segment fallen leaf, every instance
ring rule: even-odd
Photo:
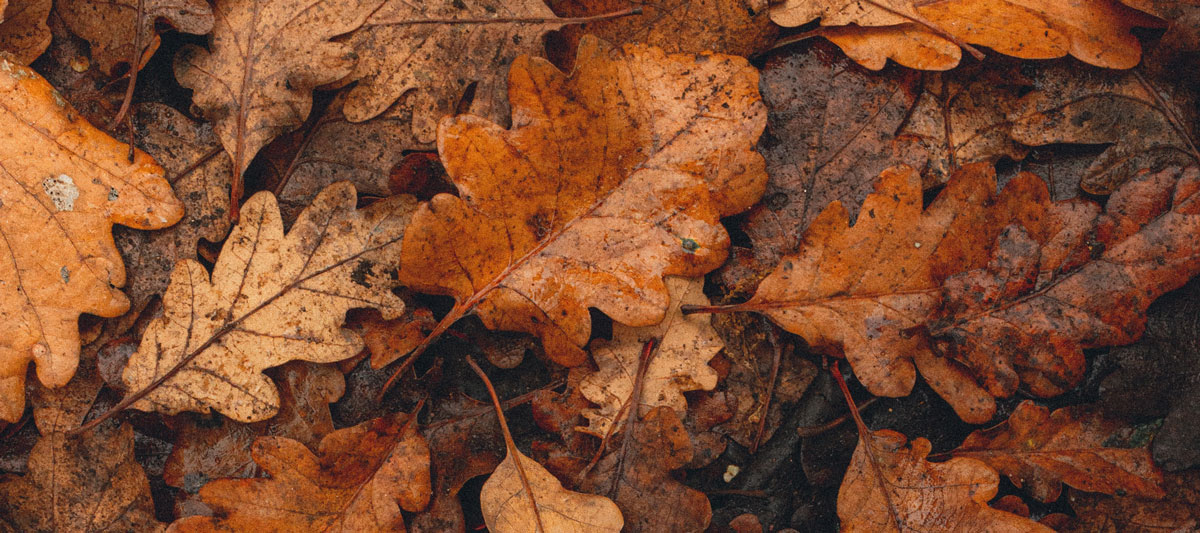
[[[218,0],[214,8],[215,22],[210,39],[210,51],[193,45],[180,50],[175,59],[175,74],[180,84],[194,91],[193,102],[210,122],[231,158],[235,173],[231,196],[235,215],[242,191],[242,177],[256,153],[273,138],[298,127],[307,117],[312,105],[311,92],[314,87],[339,80],[349,74],[354,64],[354,53],[348,45],[328,41],[360,26],[379,2],[369,0]]]
[[[194,493],[211,479],[253,477],[256,470],[250,451],[256,438],[265,436],[286,437],[315,449],[323,437],[335,429],[328,405],[342,396],[345,386],[343,375],[333,366],[296,361],[270,370],[280,392],[280,407],[277,415],[268,420],[251,424],[241,424],[227,420],[186,419],[177,422],[165,421],[176,433],[173,449],[164,466],[163,479],[167,484]]]
[[[1162,425],[1155,434],[1151,449],[1156,463],[1169,471],[1192,468],[1200,464],[1200,450],[1195,445],[1200,439],[1200,420],[1194,407],[1200,400],[1200,352],[1200,308],[1200,281],[1194,280],[1183,288],[1167,295],[1152,304],[1147,314],[1146,333],[1138,343],[1113,349],[1108,358],[1116,369],[1100,382],[1100,405],[1106,413],[1138,419],[1161,418]]]
[[[763,51],[771,45],[778,28],[771,23],[766,0],[653,0],[632,2],[628,0],[559,0],[550,2],[552,10],[565,17],[591,17],[617,12],[635,5],[642,9],[641,13],[619,18],[600,20],[565,27],[561,31],[570,50],[586,34],[593,34],[613,44],[640,43],[661,47],[668,53],[700,53],[706,51],[748,57]]]
[[[492,406],[461,395],[455,395],[436,403],[430,422],[422,430],[432,450],[433,492],[432,500],[427,508],[416,515],[411,523],[411,529],[416,532],[466,531],[466,524],[458,493],[470,479],[492,473],[500,463],[504,455],[504,447],[500,428]]]
[[[0,50],[12,53],[18,63],[29,65],[42,54],[50,44],[52,36],[47,21],[52,5],[52,0],[8,0],[7,5],[3,7],[3,14],[0,18]]]
[[[1009,112],[1009,119],[1013,124],[1011,134],[1014,140],[1031,146],[1058,143],[1106,144],[1110,147],[1100,154],[1079,179],[1084,190],[1093,194],[1109,194],[1138,171],[1147,168],[1159,169],[1174,165],[1200,164],[1200,153],[1196,147],[1197,100],[1193,89],[1157,82],[1139,69],[1128,72],[1091,72],[1085,77],[1077,76],[1075,65],[1059,64],[1042,70],[1037,79],[1038,89],[1023,97]]]
[[[986,503],[997,495],[999,477],[988,465],[975,459],[955,458],[943,463],[930,463],[926,459],[931,447],[928,440],[919,437],[908,447],[906,436],[891,430],[878,430],[861,437],[839,491],[837,506],[842,531],[888,532],[917,531],[949,531],[972,532],[1000,531],[1015,532],[1049,532],[1053,531],[1029,519],[989,507]]]
[[[156,521],[149,483],[145,473],[134,457],[134,432],[127,423],[117,427],[111,423],[77,437],[67,437],[61,432],[52,433],[38,440],[29,457],[28,470],[24,476],[6,478],[0,485],[0,526],[8,526],[14,532],[163,531],[164,525]]]
[[[200,499],[214,511],[214,515],[185,517],[172,523],[170,532],[250,531],[313,532],[319,531],[404,532],[405,527],[401,509],[412,512],[425,508],[430,498],[429,446],[415,428],[411,417],[402,414],[376,419],[330,433],[323,438],[316,454],[296,440],[280,437],[261,437],[254,442],[251,452],[255,460],[270,477],[265,479],[229,479],[210,482],[199,491]]]
[[[49,388],[36,384],[32,385],[29,394],[34,420],[41,435],[47,435],[72,429],[81,424],[95,401],[104,383],[97,368],[97,343],[90,343],[82,348],[79,367],[76,373],[66,385],[56,388]]]
[[[474,98],[470,103],[470,113],[495,122],[504,122],[508,116],[506,77],[509,65],[520,55],[542,53],[543,35],[564,25],[541,0],[444,0],[416,3],[399,0],[389,0],[371,14],[363,25],[343,41],[354,49],[359,58],[348,78],[359,82],[348,94],[343,112],[351,122],[360,122],[374,117],[385,111],[404,93],[413,91],[412,133],[421,143],[436,140],[438,123],[444,115],[453,114],[468,85],[475,85]]]
[[[1138,40],[1131,32],[1133,26],[1159,26],[1158,20],[1111,0],[1083,3],[1066,3],[1049,0],[952,0],[936,2],[908,3],[897,0],[863,2],[855,0],[788,0],[772,8],[771,19],[785,27],[800,26],[820,17],[822,26],[839,26],[836,34],[872,42],[853,45],[859,51],[871,49],[872,53],[854,58],[864,65],[878,70],[889,57],[908,67],[943,70],[956,66],[959,57],[958,44],[968,43],[986,46],[1000,53],[1026,59],[1050,59],[1070,54],[1083,61],[1106,68],[1131,68],[1139,62],[1141,50]]]
[[[340,327],[349,308],[378,307],[386,318],[397,317],[403,310],[403,302],[389,290],[394,284],[389,275],[415,201],[401,195],[357,211],[354,187],[343,182],[325,189],[284,236],[278,208],[271,193],[258,193],[246,203],[242,219],[226,241],[211,277],[197,260],[184,260],[178,263],[163,301],[163,316],[149,324],[138,351],[128,361],[122,378],[130,391],[149,390],[131,406],[137,409],[169,413],[216,410],[241,423],[269,419],[278,409],[279,399],[273,383],[260,371],[293,360],[336,362],[359,353],[363,343],[357,335]]]
[[[1069,500],[1076,515],[1068,527],[1059,530],[1070,533],[1158,533],[1166,531],[1184,533],[1200,530],[1200,470],[1166,474],[1163,486],[1166,497],[1159,501],[1130,495],[1113,497],[1073,490],[1069,493]]]
[[[1174,48],[1184,50],[1200,50],[1200,3],[1195,0],[1119,0],[1124,4],[1163,19],[1169,22],[1167,32],[1162,38],[1163,42]]]
[[[991,466],[1039,501],[1050,502],[1057,500],[1064,483],[1080,490],[1110,494],[1123,493],[1155,499],[1163,497],[1162,474],[1154,464],[1143,442],[1131,447],[1119,446],[1118,431],[1123,428],[1120,422],[1103,418],[1093,409],[1081,406],[1059,409],[1052,412],[1027,400],[1017,406],[1007,420],[994,427],[973,432],[949,455],[976,459]]]
[[[0,420],[17,421],[24,409],[24,384],[29,362],[35,361],[39,380],[48,387],[64,386],[75,373],[80,348],[77,322],[81,312],[110,317],[125,313],[130,303],[117,288],[125,284],[125,269],[110,234],[114,222],[143,230],[167,227],[182,217],[183,208],[173,195],[160,167],[145,153],[135,149],[132,163],[127,159],[130,149],[80,119],[51,86],[31,70],[0,57],[0,112],[6,125],[0,138],[0,166],[8,178],[0,188],[0,232],[4,254],[12,259],[0,266],[0,380]]]
[[[692,446],[687,433],[675,412],[668,407],[657,407],[636,423],[633,430],[624,432],[622,442],[615,445],[612,452],[602,458],[580,486],[581,490],[595,494],[607,495],[613,499],[625,517],[626,531],[631,533],[666,531],[704,531],[713,516],[707,496],[676,481],[671,475],[671,470],[680,468],[692,459]]]
[[[445,119],[439,129],[439,153],[461,197],[439,194],[417,211],[402,250],[401,282],[420,291],[454,296],[456,305],[434,331],[434,338],[464,314],[474,311],[488,328],[531,332],[541,337],[549,358],[568,366],[582,364],[591,326],[587,307],[595,307],[626,326],[645,326],[660,322],[669,302],[663,275],[698,276],[724,262],[729,239],[718,218],[744,210],[760,197],[765,179],[761,156],[751,150],[766,117],[758,97],[756,71],[742,59],[715,55],[667,55],[656,49],[630,45],[618,50],[593,39],[583,40],[575,73],[569,78],[545,61],[524,56],[515,61],[509,75],[516,127],[508,131],[472,115]]]
[[[407,307],[411,310],[396,319],[386,320],[376,311],[357,314],[351,327],[361,335],[365,347],[370,353],[370,364],[373,369],[380,369],[412,351],[429,333],[437,323],[429,309]]]
[[[150,233],[129,231],[118,228],[114,233],[117,246],[128,263],[126,292],[131,302],[131,309],[138,311],[144,308],[151,298],[166,291],[175,263],[182,259],[195,259],[197,243],[202,239],[215,243],[223,240],[230,230],[228,188],[233,175],[227,154],[223,153],[210,125],[194,122],[172,108],[162,104],[144,103],[135,108],[133,119],[138,125],[136,145],[151,155],[166,170],[167,178],[186,209],[184,218],[177,224],[166,230]]]
[[[589,424],[579,430],[596,436],[605,437],[626,403],[636,401],[636,415],[631,407],[624,407],[633,416],[639,417],[660,406],[669,407],[678,412],[686,412],[688,404],[682,393],[693,390],[712,390],[717,384],[717,373],[707,364],[724,346],[706,315],[683,316],[678,309],[684,304],[707,305],[709,299],[703,294],[704,278],[667,277],[666,282],[671,301],[663,321],[656,325],[636,328],[614,323],[612,341],[593,341],[591,352],[599,370],[584,377],[579,388],[583,396],[600,407],[582,411]],[[644,344],[656,340],[652,358],[644,373],[640,399],[632,399]]]
[[[105,73],[114,74],[114,69],[122,63],[129,65],[137,61],[139,70],[143,65],[142,56],[148,57],[156,51],[161,40],[155,29],[156,23],[163,21],[173,29],[186,33],[201,35],[209,33],[213,29],[214,19],[211,6],[205,0],[72,0],[56,3],[56,12],[71,31],[91,43],[91,56]]]
[[[621,512],[613,501],[605,497],[566,490],[559,481],[540,465],[518,451],[511,450],[483,485],[480,496],[481,510],[489,530],[498,533],[519,533],[528,531],[540,523],[548,532],[621,532],[624,524]],[[518,469],[522,469],[537,506],[534,510]]]

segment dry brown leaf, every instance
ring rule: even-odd
[[[989,465],[1012,480],[1014,484],[1042,502],[1057,501],[1064,483],[1078,489],[1109,494],[1121,493],[1155,499],[1163,497],[1162,473],[1154,464],[1144,442],[1132,447],[1121,446],[1119,431],[1123,426],[1118,422],[1102,418],[1094,411],[1082,406],[1063,408],[1052,412],[1027,400],[1018,405],[1006,421],[989,429],[975,431],[948,455],[977,459]]]
[[[489,531],[500,533],[523,533],[536,529],[535,524],[541,524],[547,532],[582,533],[621,532],[624,522],[621,512],[613,501],[603,496],[570,491],[564,488],[561,483],[542,466],[518,451],[510,450],[509,454],[496,468],[483,485],[480,496],[481,510]],[[536,504],[535,510],[519,473],[518,468],[522,469]]]
[[[215,243],[224,239],[232,225],[228,215],[229,201],[228,190],[232,175],[229,158],[222,150],[210,125],[194,122],[172,108],[162,104],[146,103],[136,106],[133,118],[136,124],[137,146],[153,156],[166,171],[167,177],[185,208],[185,216],[179,223],[163,231],[148,233],[118,229],[114,232],[117,245],[128,264],[126,291],[131,301],[131,309],[139,311],[155,296],[166,291],[173,268],[179,259],[196,259],[196,244],[202,239]]]
[[[693,458],[693,449],[687,432],[674,411],[667,407],[657,407],[636,423],[632,430],[624,432],[622,438],[633,440],[615,444],[612,452],[601,459],[579,488],[587,492],[609,496],[616,502],[625,518],[626,531],[632,533],[670,531],[704,531],[712,517],[711,507],[705,494],[687,487],[672,477],[670,471],[685,466]]]
[[[607,435],[619,412],[631,399],[645,342],[656,341],[652,358],[645,371],[636,416],[630,407],[625,408],[634,416],[641,417],[655,407],[666,406],[678,412],[687,412],[687,402],[682,393],[693,390],[712,390],[717,384],[717,373],[707,364],[724,346],[712,326],[708,315],[683,316],[679,310],[681,305],[708,305],[708,298],[703,294],[704,278],[667,277],[666,282],[671,301],[663,321],[656,325],[636,328],[615,323],[611,342],[594,341],[590,350],[599,370],[584,377],[579,388],[583,396],[600,407],[582,411],[590,424],[578,430],[601,437]]]
[[[1075,490],[1070,491],[1069,500],[1076,516],[1062,531],[1070,533],[1191,533],[1200,530],[1200,470],[1193,469],[1188,471],[1165,474],[1164,485],[1165,499],[1155,500],[1133,496],[1112,497]]]
[[[52,7],[52,0],[9,0],[3,10],[3,14],[0,19],[0,49],[13,54],[18,62],[28,65],[40,56],[50,44],[52,38],[47,19]]]
[[[707,51],[749,57],[770,47],[778,28],[770,22],[767,0],[551,0],[551,8],[562,16],[579,17],[597,16],[615,12],[635,6],[641,8],[642,12],[631,16],[568,26],[561,30],[570,48],[586,34],[593,34],[614,44],[641,43],[661,47],[669,53],[699,53]]]
[[[345,388],[344,376],[333,366],[296,361],[268,371],[274,377],[280,392],[280,412],[269,420],[252,424],[241,424],[227,420],[197,420],[165,421],[176,433],[173,449],[163,468],[163,480],[169,485],[194,493],[208,480],[231,477],[253,477],[256,470],[250,451],[255,438],[266,436],[287,437],[315,449],[323,437],[335,429],[328,405],[341,397]]]
[[[14,531],[36,533],[123,531],[151,532],[164,530],[164,525],[156,521],[149,482],[142,468],[134,458],[134,431],[126,423],[118,427],[110,424],[76,437],[66,437],[60,432],[52,433],[40,439],[30,453],[27,473],[21,477],[9,478],[0,483],[0,527],[7,525]]]
[[[218,0],[214,8],[215,22],[210,40],[210,51],[194,46],[184,48],[175,58],[175,73],[180,84],[194,91],[193,102],[213,125],[225,149],[230,155],[235,173],[231,196],[235,209],[242,192],[241,177],[258,151],[272,139],[297,127],[307,118],[312,105],[311,92],[314,87],[339,80],[349,74],[354,64],[354,52],[348,45],[328,40],[358,28],[378,4],[378,0]]]
[[[171,27],[182,32],[201,35],[209,33],[213,29],[214,19],[211,6],[204,0],[72,0],[55,4],[56,12],[71,31],[91,43],[91,56],[105,73],[114,74],[114,70],[120,63],[131,64],[136,60],[140,69],[144,64],[142,57],[152,55],[159,45],[161,39],[155,30],[156,22],[164,21]]]
[[[354,315],[355,320],[346,324],[361,335],[366,348],[370,353],[370,364],[373,369],[380,369],[412,351],[429,333],[436,326],[436,321],[429,309],[406,306],[410,309],[402,317],[385,321],[378,312],[373,310],[363,313]]]
[[[1141,50],[1139,42],[1130,30],[1137,26],[1159,26],[1158,20],[1111,0],[1088,2],[1062,2],[1055,0],[954,0],[912,3],[900,0],[882,0],[866,2],[858,0],[789,0],[772,8],[772,19],[782,26],[800,26],[820,17],[822,26],[839,26],[829,34],[841,46],[846,43],[847,53],[868,68],[879,69],[889,57],[911,68],[943,70],[955,66],[960,56],[957,44],[966,43],[986,46],[1000,53],[1026,59],[1049,59],[1070,54],[1083,61],[1107,68],[1131,68],[1139,62]]]
[[[1109,148],[1094,160],[1079,179],[1084,190],[1094,194],[1109,194],[1139,170],[1200,163],[1200,152],[1197,148],[1196,125],[1200,117],[1196,110],[1197,99],[1193,88],[1179,85],[1172,80],[1164,83],[1147,75],[1140,69],[1130,72],[1089,72],[1087,76],[1079,76],[1075,65],[1059,64],[1045,69],[1038,77],[1038,89],[1025,96],[1009,110],[1009,119],[1013,124],[1011,135],[1014,140],[1029,145],[1058,143],[1109,144]],[[1166,76],[1178,76],[1175,71]]]
[[[516,127],[507,131],[481,118],[467,115],[444,120],[439,131],[439,153],[461,196],[439,194],[416,213],[402,250],[401,282],[417,290],[454,296],[457,304],[434,331],[434,337],[467,312],[475,312],[488,328],[531,332],[541,337],[549,357],[570,367],[582,363],[591,325],[588,307],[595,307],[621,323],[637,327],[659,323],[669,302],[663,275],[698,276],[722,264],[730,241],[718,218],[745,210],[760,197],[766,178],[761,157],[751,149],[766,119],[757,91],[757,71],[741,58],[712,55],[668,55],[657,49],[630,45],[617,50],[590,38],[583,40],[574,74],[568,77],[545,61],[524,56],[515,61],[509,75]]]
[[[1124,4],[1148,13],[1165,20],[1169,23],[1167,32],[1162,38],[1165,44],[1178,50],[1200,50],[1200,1],[1194,0],[1119,0]]]
[[[470,479],[492,473],[502,460],[505,448],[500,427],[493,407],[464,396],[452,396],[435,403],[430,423],[422,430],[432,450],[433,496],[430,505],[413,519],[411,525],[414,532],[440,533],[444,531],[466,531],[466,522],[458,496],[460,490]]]
[[[430,447],[416,429],[411,417],[401,414],[372,420],[325,435],[315,454],[300,442],[282,437],[261,437],[255,441],[251,452],[255,461],[271,478],[218,480],[207,484],[199,492],[200,499],[214,511],[214,515],[185,517],[172,523],[170,532],[318,532],[323,531],[404,532],[405,526],[401,510],[416,511],[425,508],[430,498]]]
[[[507,121],[508,114],[506,74],[513,59],[522,54],[540,54],[543,48],[543,34],[564,26],[542,0],[442,0],[418,2],[389,0],[371,14],[363,26],[344,40],[359,56],[349,79],[359,82],[348,94],[343,112],[351,122],[360,122],[375,117],[393,105],[401,95],[413,90],[412,134],[420,142],[427,143],[436,140],[438,123],[444,115],[453,114],[468,85],[475,84],[474,97],[469,106],[469,113],[500,123]]]
[[[354,333],[340,327],[349,308],[376,307],[388,318],[398,316],[403,310],[403,302],[390,291],[395,258],[415,201],[400,195],[357,211],[355,190],[344,181],[324,190],[284,236],[278,208],[271,193],[258,193],[247,202],[241,221],[226,241],[211,277],[200,262],[185,259],[177,265],[164,298],[164,313],[145,330],[139,350],[128,361],[122,378],[130,391],[149,390],[131,406],[137,409],[169,413],[217,410],[240,423],[269,419],[278,409],[279,399],[273,383],[260,371],[293,360],[333,362],[352,357],[362,349],[362,340]]]
[[[77,368],[80,343],[77,322],[81,312],[112,317],[126,312],[130,302],[117,288],[125,283],[125,270],[110,233],[114,223],[141,229],[162,228],[179,220],[184,211],[163,176],[163,171],[145,152],[134,150],[132,163],[127,159],[130,149],[80,119],[48,83],[31,70],[0,57],[0,120],[6,125],[0,135],[0,168],[7,177],[0,188],[0,247],[11,260],[0,265],[0,420],[17,421],[24,409],[24,384],[29,362],[34,360],[41,383],[52,388],[67,383]]]
[[[999,477],[988,465],[975,459],[955,458],[943,463],[926,462],[931,446],[928,440],[919,437],[908,447],[905,435],[889,430],[872,431],[860,439],[839,491],[837,506],[842,531],[874,533],[916,531],[995,532],[1026,532],[1053,533],[1050,529],[1024,517],[991,508],[986,503],[997,494]]]

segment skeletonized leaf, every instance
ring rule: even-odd
[[[565,490],[560,482],[543,467],[518,451],[510,450],[509,455],[499,465],[483,485],[480,496],[481,510],[489,530],[498,533],[521,533],[535,530],[537,522],[542,524],[547,532],[578,533],[616,533],[621,531],[624,524],[621,512],[611,500],[603,496]],[[520,462],[537,506],[535,511],[521,479],[516,461]]]
[[[415,202],[408,196],[393,197],[356,211],[356,194],[350,183],[343,182],[328,187],[300,216],[286,237],[273,195],[259,192],[246,203],[242,219],[225,243],[211,277],[199,262],[187,259],[178,263],[165,296],[163,316],[148,325],[138,351],[127,362],[122,379],[131,391],[150,388],[148,395],[133,404],[133,408],[171,413],[187,410],[206,412],[213,408],[239,422],[253,422],[272,417],[280,406],[277,390],[261,370],[292,360],[332,362],[352,357],[363,348],[359,335],[340,327],[349,308],[376,307],[389,319],[403,312],[403,302],[389,290],[395,283],[389,276]],[[165,377],[160,387],[153,382]]]
[[[77,321],[81,312],[110,317],[125,313],[130,303],[117,288],[125,284],[125,270],[110,233],[114,223],[141,229],[165,228],[181,218],[183,210],[157,164],[145,152],[134,150],[132,163],[127,159],[130,149],[82,120],[51,86],[34,72],[0,56],[0,136],[0,170],[6,178],[0,181],[0,254],[10,259],[0,263],[0,420],[17,421],[24,409],[24,384],[29,361],[35,361],[40,382],[52,388],[67,383],[76,370],[80,346]]]

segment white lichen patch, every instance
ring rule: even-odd
[[[60,174],[59,176],[48,178],[42,182],[43,189],[54,205],[57,211],[72,211],[75,203],[79,196],[79,190],[71,177],[65,174]]]

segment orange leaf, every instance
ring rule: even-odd
[[[839,491],[837,509],[843,531],[852,532],[860,531],[874,533],[911,531],[1004,532],[1052,532],[1048,528],[1024,517],[991,508],[986,503],[997,494],[999,477],[987,464],[974,459],[956,458],[944,463],[932,463],[925,461],[931,447],[928,440],[919,437],[908,447],[905,435],[889,430],[873,431],[860,439]]]
[[[199,498],[215,511],[215,515],[186,517],[173,523],[170,530],[175,532],[226,531],[287,532],[327,531],[390,532],[405,530],[401,509],[412,511],[423,509],[430,499],[430,451],[425,439],[418,434],[409,416],[397,415],[377,419],[331,433],[322,440],[316,456],[298,441],[281,437],[262,437],[256,440],[251,451],[255,461],[272,477],[265,479],[225,479],[211,482],[200,489]]]
[[[515,128],[508,130],[470,114],[444,119],[439,130],[439,153],[461,196],[438,195],[416,212],[401,249],[401,282],[420,291],[452,295],[457,303],[432,336],[471,310],[490,328],[531,332],[541,336],[548,356],[565,365],[580,365],[591,326],[588,307],[596,307],[619,322],[637,327],[660,322],[669,302],[664,275],[697,276],[718,267],[726,257],[729,239],[718,218],[745,210],[761,196],[766,179],[762,157],[752,149],[765,123],[765,113],[757,92],[757,71],[741,58],[715,55],[668,55],[657,49],[631,45],[617,50],[590,38],[581,43],[575,74],[568,77],[545,61],[524,56],[515,61],[509,76]]]
[[[1124,448],[1111,445],[1121,424],[1103,418],[1084,407],[1068,407],[1052,412],[1027,400],[1019,405],[1005,422],[989,429],[975,431],[949,455],[978,459],[990,465],[1040,501],[1049,502],[1057,500],[1063,483],[1085,491],[1112,494],[1120,492],[1151,498],[1162,498],[1162,474],[1154,464],[1149,451],[1146,447]]]

